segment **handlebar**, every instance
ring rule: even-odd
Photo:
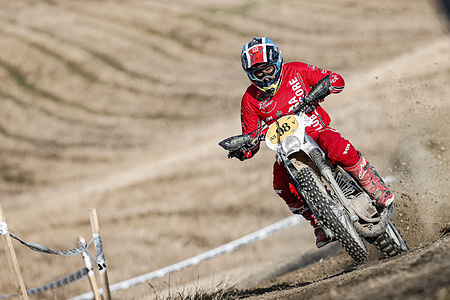
[[[327,75],[316,83],[308,94],[299,105],[295,108],[291,114],[298,114],[309,106],[314,105],[317,100],[325,98],[326,96],[330,94],[333,88],[331,85],[329,75]],[[258,126],[258,128],[252,132],[247,134],[234,136],[228,138],[220,142],[219,145],[227,151],[232,152],[237,150],[244,146],[248,145],[256,140],[262,141],[264,136],[265,135],[261,134],[262,128],[268,125],[265,124]],[[253,139],[252,134],[257,132],[257,136]],[[281,115],[275,120],[277,120],[286,115]]]

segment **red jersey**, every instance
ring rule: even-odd
[[[327,75],[330,75],[330,81],[333,88],[331,93],[339,93],[344,87],[344,80],[339,74],[307,64],[299,62],[283,63],[282,72],[282,81],[278,90],[275,95],[271,97],[262,92],[253,84],[248,87],[242,99],[241,108],[241,121],[243,134],[251,133],[256,136],[255,131],[261,121],[269,125],[282,115],[292,113],[293,109],[299,105],[317,82]],[[309,107],[305,114],[311,118],[311,125],[306,128],[306,132],[310,134],[323,128],[331,122],[331,118],[328,114],[319,104]],[[259,149],[259,141],[251,150],[246,153],[245,158],[251,158]]]

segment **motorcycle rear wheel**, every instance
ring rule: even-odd
[[[405,252],[409,251],[409,248],[397,229],[391,221],[387,226],[385,232],[378,236],[373,238],[366,238],[367,241],[375,246],[382,255],[383,257],[388,258],[396,256]]]
[[[308,202],[314,204],[313,212],[316,216],[326,227],[332,231],[337,239],[347,252],[355,261],[362,262],[368,257],[368,250],[360,236],[357,233],[343,207],[337,205],[331,197],[314,171],[309,167],[305,167],[298,170],[293,167],[291,170],[295,180],[301,186],[297,187],[300,194],[308,200]],[[337,208],[339,209],[333,209],[333,207]]]

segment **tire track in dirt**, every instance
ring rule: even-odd
[[[227,121],[217,122],[208,128],[202,130],[201,136],[195,138],[195,143],[192,142],[192,136],[177,139],[177,143],[187,145],[190,147],[171,147],[170,141],[160,145],[160,147],[169,150],[157,151],[148,158],[141,158],[135,161],[131,160],[121,164],[122,166],[108,171],[102,175],[98,174],[95,178],[89,178],[59,185],[54,185],[46,189],[42,189],[32,194],[24,193],[16,197],[17,201],[14,205],[29,205],[29,198],[41,203],[42,207],[46,207],[47,213],[51,215],[54,212],[63,210],[67,202],[72,203],[83,201],[82,199],[88,199],[95,195],[106,194],[147,181],[162,177],[172,177],[182,169],[189,165],[190,162],[207,160],[211,153],[217,152],[219,148],[216,141],[211,141],[211,136],[220,136],[225,137],[232,134],[228,126]],[[64,194],[65,202],[57,201],[61,194]],[[66,218],[63,222],[69,222]],[[225,160],[226,152],[223,156]]]
[[[383,153],[397,153],[397,161],[402,167],[401,151],[376,139],[378,147],[373,148],[357,130],[359,115],[369,125],[365,128],[373,138],[380,129],[401,137],[404,133],[395,131],[396,122],[380,128],[376,116],[386,111],[376,98],[367,97],[367,88],[383,99],[387,98],[373,81],[378,76],[378,85],[407,78],[413,82],[419,80],[406,74],[390,77],[389,64],[400,65],[408,72],[408,66],[433,54],[431,46],[444,47],[433,42],[440,35],[429,4],[402,1],[323,3],[289,1],[285,2],[199,1],[176,1],[80,2],[58,1],[36,3],[20,0],[6,3],[0,13],[1,60],[7,68],[0,67],[3,84],[0,88],[0,149],[3,155],[0,159],[2,203],[15,230],[38,241],[42,239],[56,248],[72,243],[69,237],[83,231],[86,226],[86,208],[94,206],[99,208],[107,244],[122,246],[108,248],[112,263],[111,282],[116,282],[159,267],[240,236],[284,216],[285,210],[272,193],[270,177],[273,154],[263,151],[251,162],[228,161],[216,142],[239,131],[238,101],[247,84],[238,63],[240,47],[254,35],[268,35],[281,45],[286,60],[299,59],[341,72],[349,83],[346,89],[330,107],[340,129],[376,158],[374,164],[386,171],[390,165]],[[269,264],[273,258],[262,255],[272,249],[298,254],[297,235],[291,234],[288,238],[265,244],[263,252],[255,245],[247,256],[244,250],[231,259],[241,265],[251,261],[251,269],[262,261]],[[27,271],[27,282],[32,286],[45,278],[38,270],[48,267],[47,259],[29,259],[24,255],[23,265],[34,267]],[[437,155],[446,155],[439,147],[446,145],[440,139],[430,138],[423,142],[425,150]],[[366,101],[350,111],[358,117],[351,125],[341,107],[355,103],[355,99]],[[22,87],[12,69],[18,70],[23,82],[33,86],[39,93]],[[213,268],[230,270],[234,267],[223,261],[214,261]],[[123,237],[127,237],[131,258],[123,257]],[[77,293],[86,287],[67,288],[62,298]],[[210,273],[205,266],[189,272],[207,277]],[[416,200],[413,189],[399,201]],[[406,57],[418,47],[423,47],[423,55]],[[392,83],[386,93],[404,93],[406,89],[392,89]],[[178,275],[189,281],[192,275],[187,272]],[[74,108],[71,101],[92,111]],[[46,93],[52,95],[61,102],[46,99]],[[404,228],[413,222],[403,216]],[[402,53],[406,56],[397,61],[393,58]],[[365,110],[371,110],[370,116],[360,115]],[[436,91],[436,97],[440,88],[429,82]],[[404,109],[417,109],[412,103]],[[401,113],[394,108],[390,116]],[[404,186],[395,186],[396,191],[402,191]],[[50,229],[53,236],[44,235]]]

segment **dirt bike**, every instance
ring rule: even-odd
[[[405,242],[393,223],[392,218],[394,208],[392,204],[385,208],[378,206],[362,188],[354,178],[338,165],[333,165],[322,150],[304,130],[310,124],[310,120],[306,115],[305,110],[319,99],[323,99],[332,90],[329,81],[324,78],[315,85],[300,105],[295,108],[292,114],[281,116],[269,126],[265,125],[259,126],[255,135],[249,134],[234,136],[221,141],[219,145],[230,153],[240,149],[254,145],[256,139],[264,141],[269,149],[276,151],[276,159],[286,169],[291,181],[298,192],[304,199],[326,233],[333,240],[338,240],[351,257],[360,263],[368,257],[368,251],[364,240],[373,245],[381,252],[384,257],[392,257],[409,250]],[[268,128],[265,134],[261,133]]]

